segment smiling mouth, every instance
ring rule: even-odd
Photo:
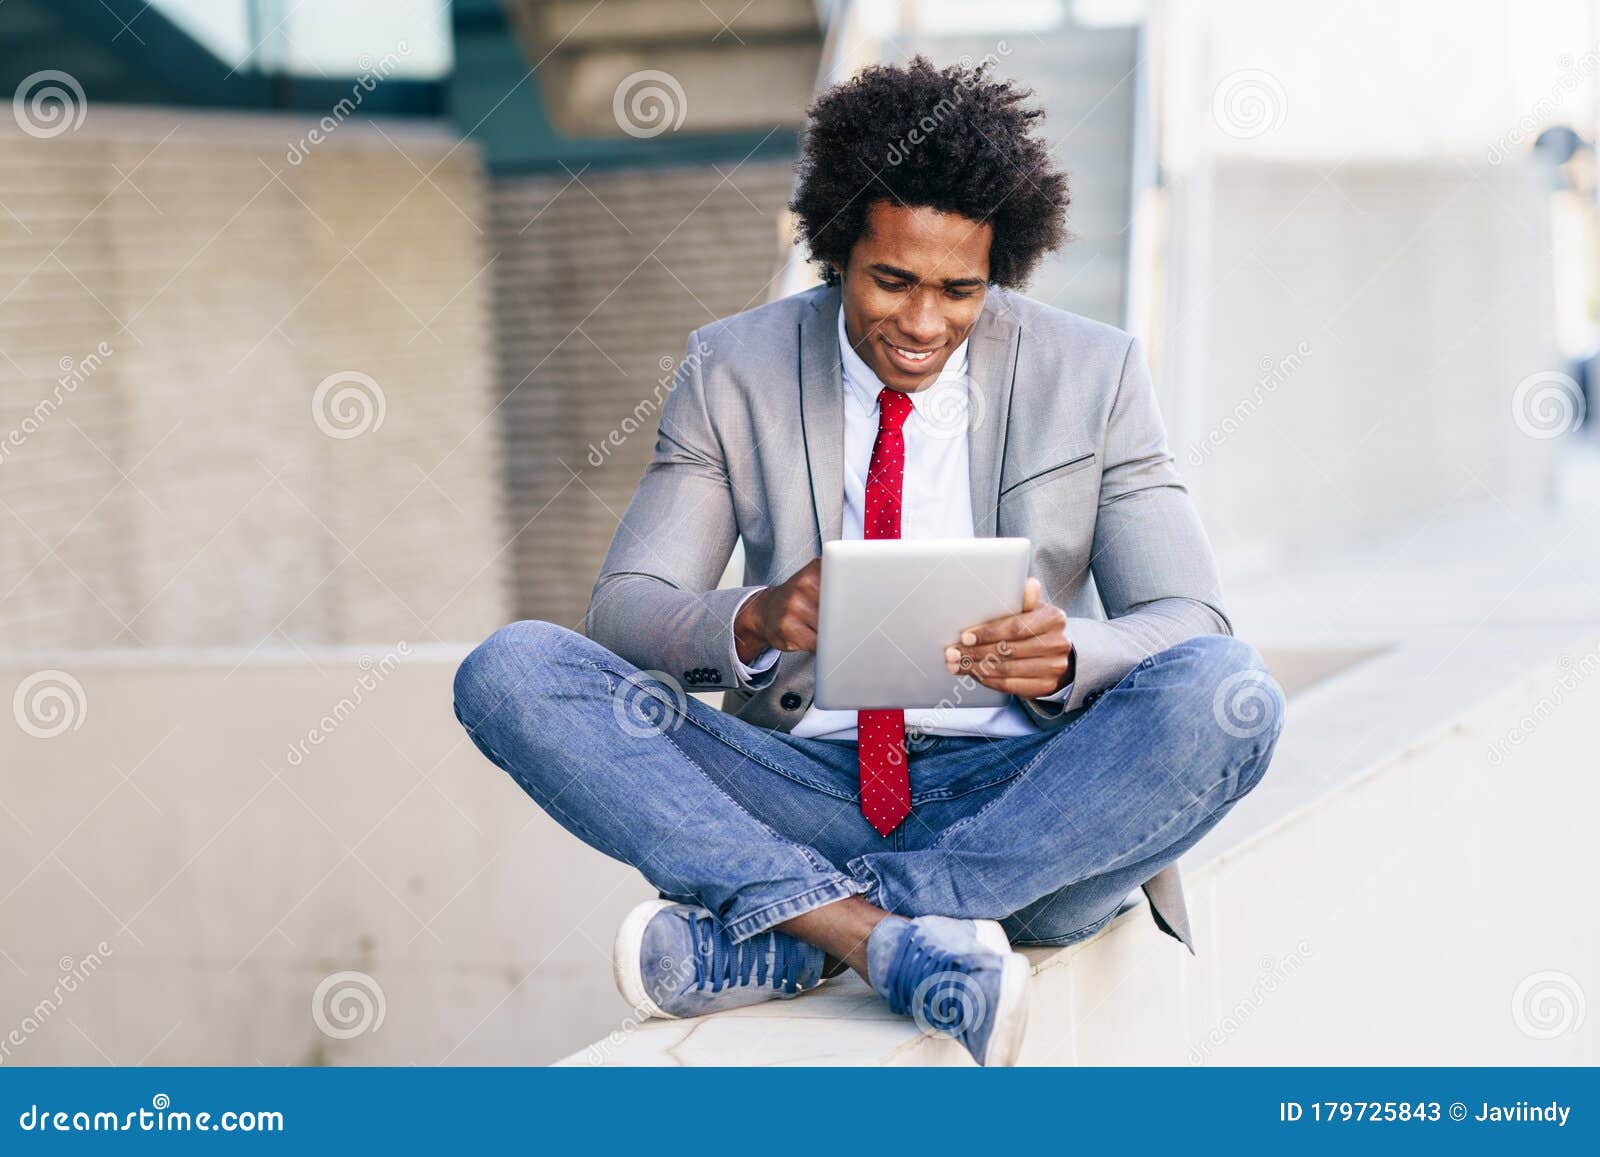
[[[885,338],[883,343],[906,361],[916,363],[924,362],[931,358],[938,350],[934,349],[919,351],[899,346],[889,341]]]

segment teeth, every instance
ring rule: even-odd
[[[920,361],[930,357],[933,351],[927,351],[919,353],[904,349],[889,343],[891,347],[908,359],[915,361]]]

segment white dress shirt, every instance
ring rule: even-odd
[[[905,539],[973,538],[968,445],[968,344],[965,340],[951,355],[933,384],[909,395],[913,409],[903,428],[905,452],[900,536]],[[850,345],[841,309],[838,327],[844,389],[844,482],[842,538],[863,539],[866,479],[878,430],[878,396],[884,385]],[[990,736],[1023,736],[1039,730],[1033,720],[1014,699],[1001,708],[937,708],[905,710],[906,729],[931,734]],[[791,732],[798,737],[856,739],[856,710],[822,710],[813,704]],[[738,663],[741,678],[756,681],[776,664],[780,651],[770,647],[749,666]],[[1043,699],[1064,700],[1071,691],[1070,685]]]

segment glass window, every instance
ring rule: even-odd
[[[436,79],[451,69],[450,4],[441,0],[345,0],[311,3],[300,0],[154,0],[153,7],[233,67],[248,71],[332,77],[358,75],[383,62],[386,75]]]

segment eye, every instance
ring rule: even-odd
[[[897,281],[889,281],[879,278],[874,278],[875,283],[882,289],[889,291],[899,291],[905,289],[905,283]]]
[[[970,290],[954,289],[946,291],[948,296],[953,300],[965,300],[974,296],[974,291]]]

